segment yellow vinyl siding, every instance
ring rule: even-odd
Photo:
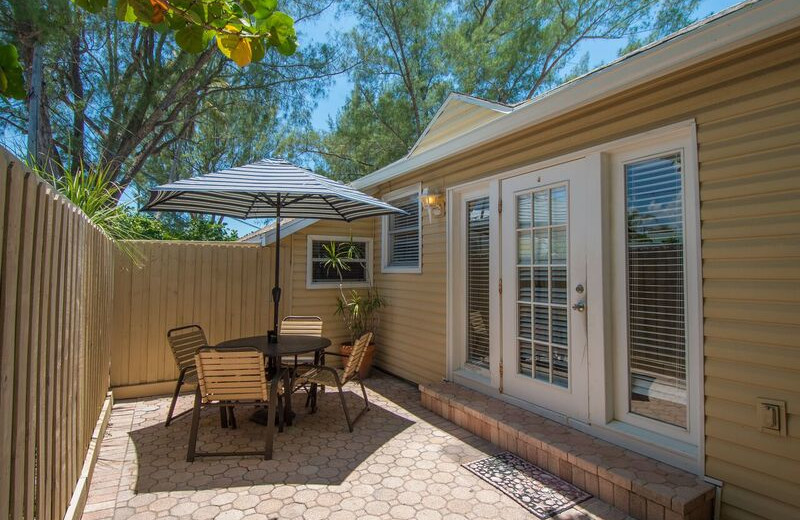
[[[424,186],[446,188],[689,119],[696,120],[699,157],[703,275],[705,353],[706,474],[724,481],[722,518],[800,518],[800,258],[800,33],[795,30],[713,59],[483,145],[470,149],[377,187],[377,196],[419,181]],[[377,274],[376,280],[389,304],[380,329],[387,346],[378,356],[378,363],[389,371],[417,382],[438,380],[445,376],[446,284],[445,217],[435,218],[431,224],[424,214],[422,274]],[[758,396],[786,400],[789,417],[789,437],[777,437],[762,433],[757,426],[755,401]],[[380,265],[380,226],[376,226],[376,265]]]
[[[431,125],[410,155],[417,155],[423,151],[428,150],[502,116],[504,113],[471,103],[458,100],[451,100],[438,117]]]

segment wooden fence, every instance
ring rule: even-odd
[[[135,265],[130,257],[118,252],[115,257],[114,321],[111,382],[116,398],[137,397],[171,392],[178,373],[166,340],[166,333],[170,328],[194,323],[203,327],[211,345],[230,338],[266,333],[272,320],[271,290],[274,280],[272,257],[274,247],[265,248],[255,244],[142,241],[126,243],[134,249],[141,265]],[[290,306],[291,294],[288,250],[284,252],[281,310],[283,315]]]
[[[2,340],[0,360],[0,518],[63,519],[80,474],[89,443],[109,385],[113,245],[78,209],[55,193],[51,187],[25,168],[4,149],[0,148],[0,230],[3,246],[0,255],[0,336]]]

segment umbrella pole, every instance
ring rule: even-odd
[[[281,291],[279,279],[280,273],[280,242],[281,212],[281,195],[279,192],[277,195],[276,219],[275,262],[275,282],[272,291],[272,296],[274,305],[273,328],[274,339],[277,341],[278,326],[279,318],[279,304],[281,296]]]

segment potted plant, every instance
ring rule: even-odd
[[[343,272],[348,271],[350,267],[348,260],[357,259],[359,254],[358,250],[352,242],[343,244],[332,242],[323,246],[325,258],[324,264],[325,268],[336,272],[340,280],[335,314],[341,316],[346,329],[349,335],[349,343],[340,344],[340,353],[346,356],[351,354],[353,345],[357,339],[367,332],[373,332],[373,339],[366,352],[358,376],[363,379],[369,375],[375,350],[375,344],[374,339],[379,320],[379,311],[385,304],[376,288],[368,288],[364,293],[354,289],[346,293],[343,287]]]

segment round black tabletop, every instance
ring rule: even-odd
[[[292,356],[300,354],[319,351],[329,346],[332,342],[327,338],[318,336],[304,335],[278,335],[278,343],[269,343],[266,335],[259,335],[255,336],[234,339],[225,341],[218,344],[217,347],[254,347],[262,351],[266,357]]]

